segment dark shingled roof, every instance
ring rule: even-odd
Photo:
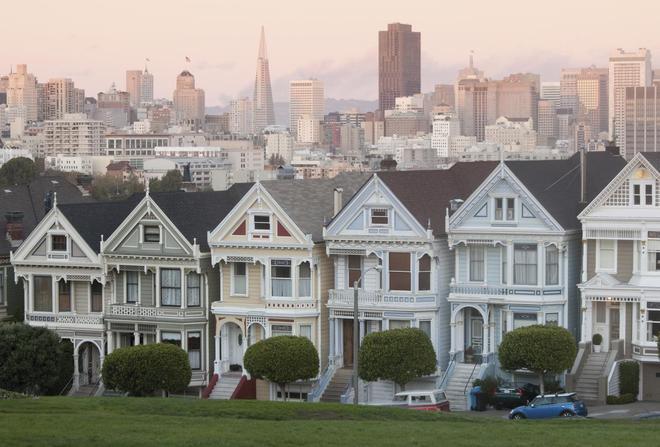
[[[201,192],[193,193],[182,192],[152,193],[151,197],[184,236],[191,244],[196,239],[202,251],[208,251],[207,232],[213,229],[227,215],[250,188],[252,183],[235,184],[226,191]],[[84,205],[70,205],[58,206],[65,216],[74,226],[93,250],[99,250],[102,234],[106,240],[126,218],[144,197],[144,192],[132,196],[126,200],[115,202],[102,202]]]
[[[514,175],[521,181],[530,192],[565,230],[580,229],[581,225],[577,217],[584,207],[596,197],[621,170],[626,165],[626,161],[621,156],[606,152],[587,152],[587,185],[586,203],[580,203],[580,153],[574,154],[571,158],[563,160],[547,160],[509,161],[505,162]]]
[[[57,192],[57,204],[76,203],[91,203],[93,199],[83,196],[81,191],[74,185],[64,178],[57,176],[44,176],[35,178],[29,185],[0,187],[0,233],[0,257],[9,256],[11,248],[4,234],[6,223],[5,213],[13,211],[19,211],[24,213],[23,223],[24,227],[24,234],[26,238],[46,213],[44,203],[45,194],[50,191]]]
[[[428,225],[429,220],[435,236],[445,235],[445,213],[450,201],[454,199],[466,200],[479,185],[484,181],[497,165],[498,162],[484,161],[486,162],[461,162],[455,164],[448,170],[394,171],[377,172],[376,173],[425,229]]]
[[[287,214],[305,234],[311,234],[314,242],[323,241],[323,227],[326,221],[330,220],[334,214],[334,188],[343,188],[342,196],[344,204],[352,197],[369,178],[371,174],[363,173],[349,173],[342,173],[331,179],[283,180],[265,181],[261,183]]]
[[[648,160],[650,164],[654,166],[656,170],[660,171],[660,152],[642,152],[641,155]]]

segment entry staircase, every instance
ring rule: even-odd
[[[599,381],[600,377],[607,373],[605,368],[608,358],[608,353],[589,353],[581,372],[577,378],[575,389],[581,399],[587,401],[599,401]]]
[[[585,401],[589,404],[604,404],[606,400],[606,396],[608,392],[608,376],[617,360],[623,358],[624,351],[623,340],[613,340],[610,344],[608,352],[592,352],[592,342],[580,342],[579,349],[574,364],[570,372],[566,377],[566,388],[570,391],[575,391],[580,399]]]
[[[69,396],[74,397],[91,397],[96,395],[99,388],[99,384],[91,384],[87,385],[80,385],[77,390],[71,389]]]
[[[338,368],[335,372],[331,380],[328,384],[320,399],[323,402],[341,402],[341,397],[344,393],[350,384],[353,370],[349,368]]]
[[[450,402],[450,407],[451,411],[469,411],[467,395],[472,387],[472,384],[477,377],[480,365],[475,364],[461,363],[456,362],[454,366],[451,376],[448,380],[444,390],[447,398]]]
[[[208,399],[225,400],[229,400],[233,394],[240,381],[242,374],[239,372],[230,372],[228,373],[221,374],[216,384],[210,394]]]

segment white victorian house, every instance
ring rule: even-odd
[[[572,372],[576,391],[588,394],[591,400],[604,401],[607,394],[618,394],[618,362],[625,359],[632,359],[640,363],[640,384],[639,399],[657,401],[660,397],[660,363],[657,340],[660,335],[660,153],[638,153],[578,216],[582,224],[583,242],[582,277],[580,286],[582,302],[582,334],[579,353]],[[596,333],[602,335],[602,343],[599,347],[592,346],[592,338]]]
[[[329,363],[335,372],[325,400],[336,400],[348,392],[348,373],[353,367],[354,317],[359,319],[359,339],[372,332],[397,328],[414,327],[421,329],[429,336],[437,355],[437,371],[434,376],[421,379],[416,386],[434,387],[437,379],[448,363],[449,339],[449,310],[447,299],[449,282],[454,266],[444,229],[444,209],[451,199],[466,198],[495,165],[491,163],[456,164],[450,170],[382,172],[375,174],[347,203],[327,226],[324,232],[327,253],[334,263],[334,285],[329,294]],[[368,401],[391,399],[395,386],[387,381],[360,385],[364,388],[361,399]],[[354,315],[354,284],[358,281],[359,315]]]
[[[566,328],[579,340],[580,315],[577,285],[580,268],[580,226],[576,216],[589,198],[594,197],[615,174],[623,163],[623,159],[606,152],[575,155],[567,160],[502,162],[448,220],[449,245],[455,254],[455,268],[449,295],[451,338],[449,371],[443,385],[451,399],[462,405],[473,381],[486,375],[500,374],[496,355],[498,346],[506,332],[524,326],[537,324],[558,325]]]

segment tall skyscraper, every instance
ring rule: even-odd
[[[582,69],[567,68],[569,69],[562,69],[560,77],[560,106],[557,108],[565,110],[571,109],[571,113],[577,114],[577,79]]]
[[[540,79],[539,75],[528,73],[519,73],[510,75],[499,81],[489,81],[489,92],[495,93],[496,108],[495,117],[489,116],[489,124],[494,124],[494,120],[503,117],[511,118],[532,119],[534,129],[537,129],[538,119],[538,104],[540,84]]]
[[[142,106],[153,103],[154,97],[154,80],[153,75],[148,70],[145,65],[145,71],[141,74],[140,93],[140,100],[139,105]]]
[[[581,70],[576,79],[577,110],[574,111],[576,118],[580,122],[584,122],[591,130],[592,137],[596,137],[601,132],[608,132],[608,69],[592,67]]]
[[[19,64],[16,68],[16,72],[12,72],[8,76],[6,92],[7,96],[7,107],[25,107],[26,121],[36,121],[38,117],[38,101],[37,82],[36,77],[28,72],[26,64]]]
[[[609,93],[608,103],[609,111],[608,116],[609,134],[621,149],[626,140],[624,116],[625,110],[626,87],[646,87],[652,85],[653,76],[650,51],[641,47],[637,52],[626,52],[622,49],[616,49],[609,59]]]
[[[561,82],[541,82],[540,99],[543,100],[553,101],[556,109],[560,108],[561,104]]]
[[[473,78],[468,79],[462,79],[458,83],[456,103],[461,132],[466,136],[472,136],[476,137],[477,141],[483,141],[485,136],[485,127],[488,123],[489,112],[489,108],[494,109],[493,100],[489,100],[489,82]]]
[[[325,106],[324,101],[324,86],[322,81],[315,79],[301,80],[290,81],[290,100],[289,104],[290,110],[290,127],[292,135],[297,138],[299,117],[307,114],[305,125],[310,120],[320,123],[323,119]]]
[[[549,99],[541,99],[538,103],[538,136],[541,145],[551,145],[558,137],[558,122],[556,105],[557,101]]]
[[[269,68],[264,29],[262,25],[258,56],[253,100],[254,118],[253,120],[255,132],[261,132],[264,128],[275,124],[274,110]]]
[[[205,95],[204,90],[195,88],[195,81],[194,77],[188,70],[184,70],[177,76],[176,87],[173,93],[173,102],[177,123],[189,125],[191,127],[197,129],[201,128],[204,122],[205,112]]]
[[[252,102],[249,97],[245,97],[230,101],[230,132],[237,135],[248,135],[254,133],[253,120],[254,115]]]
[[[436,152],[436,156],[439,158],[445,158],[449,157],[450,142],[452,138],[460,135],[460,124],[458,119],[455,114],[452,113],[448,114],[438,114],[434,115],[432,129],[431,146]]]
[[[45,104],[45,119],[50,120],[58,120],[63,118],[65,114],[71,114],[82,113],[84,109],[84,91],[75,87],[73,80],[66,78],[61,78],[57,79],[50,79],[45,85],[45,94],[44,98]]]
[[[627,87],[625,90],[626,95],[625,100],[625,143],[622,147],[622,155],[628,159],[632,158],[637,152],[660,152],[660,89],[657,85],[650,87]]]
[[[138,107],[140,102],[141,97],[142,75],[142,70],[126,70],[126,90],[129,94],[130,102],[130,107]]]
[[[379,31],[379,107],[381,111],[394,109],[396,97],[410,96],[421,92],[421,33],[412,31],[412,25],[398,23],[388,24],[387,31]]]

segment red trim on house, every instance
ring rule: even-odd
[[[214,388],[219,378],[218,374],[213,374],[209,383],[206,388],[202,391],[202,399],[208,399]]]
[[[290,237],[291,235],[285,227],[278,221],[277,224],[277,236],[286,237]]]
[[[246,376],[242,376],[232,395],[230,399],[234,400],[237,399],[256,399],[256,379],[252,379],[248,380]]]
[[[232,234],[233,235],[245,235],[246,233],[246,222],[244,219],[241,224],[236,228]]]

